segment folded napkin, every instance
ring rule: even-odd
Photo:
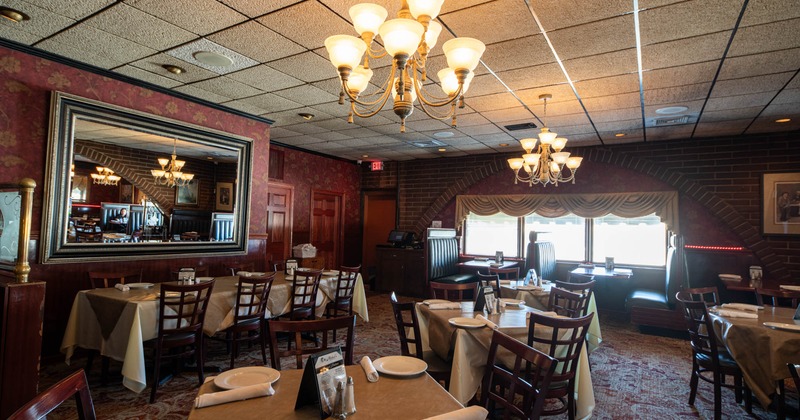
[[[780,289],[794,291],[800,291],[800,285],[779,285]]]
[[[230,402],[239,401],[258,397],[275,395],[275,392],[270,383],[260,383],[262,384],[251,385],[235,389],[218,392],[203,394],[199,396],[195,399],[195,408],[200,408],[222,404]]]
[[[130,291],[130,287],[126,285],[119,283],[114,286],[114,287],[119,290],[125,292]]]
[[[556,312],[550,311],[540,311],[536,312],[529,312],[527,315],[528,319],[529,318],[532,313],[535,313],[539,315],[551,317],[559,317],[559,316]]]
[[[432,310],[455,309],[461,309],[461,304],[457,302],[452,302],[450,303],[437,303],[428,305],[429,309]]]
[[[502,308],[503,307],[509,306],[512,307],[520,307],[525,303],[520,301],[508,302],[501,299],[500,303]]]
[[[737,310],[756,312],[759,310],[763,309],[763,307],[755,305],[750,304],[738,303],[728,303],[720,305],[723,308]]]
[[[487,318],[480,314],[479,314],[474,318],[478,320],[479,320],[485,324],[485,325],[491,329],[497,329],[498,325],[487,319]]]
[[[379,379],[379,375],[374,366],[371,360],[367,355],[361,358],[360,364],[365,372],[367,378],[369,382],[377,382]]]
[[[480,406],[471,406],[436,416],[427,418],[426,420],[482,420],[486,419],[488,415],[488,411],[484,408]]]
[[[752,312],[748,312],[733,310],[719,309],[715,311],[718,315],[723,316],[729,318],[745,318],[756,319],[758,318],[758,314]]]
[[[544,289],[543,287],[537,286],[528,285],[526,286],[519,286],[518,285],[517,290],[528,291],[543,291]]]

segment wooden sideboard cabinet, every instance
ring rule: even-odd
[[[425,276],[425,253],[423,249],[409,249],[386,247],[376,247],[377,269],[375,284],[377,290],[387,292],[395,292],[400,295],[406,296],[423,297],[427,298],[429,294]]]

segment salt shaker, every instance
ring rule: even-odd
[[[356,408],[354,400],[354,383],[353,378],[351,375],[347,380],[347,384],[345,394],[345,403],[343,413],[346,416],[350,416],[356,412]]]
[[[333,405],[333,412],[331,417],[339,419],[343,419],[347,416],[345,412],[346,390],[345,383],[342,381],[337,384],[334,404]]]

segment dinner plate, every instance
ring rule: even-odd
[[[127,283],[126,285],[131,289],[142,289],[151,288],[155,285],[152,283],[147,283],[141,282],[143,283]]]
[[[415,357],[403,356],[387,356],[376,359],[372,362],[376,370],[381,373],[398,376],[413,376],[425,372],[428,366],[426,362]]]
[[[196,277],[196,281],[200,282],[204,282],[214,280],[214,277]]]
[[[780,289],[792,291],[800,291],[800,286],[792,285],[779,285]]]
[[[517,306],[519,306],[525,303],[523,300],[514,299],[508,298],[500,298],[500,301],[506,305]]]
[[[248,367],[238,368],[226,371],[220,374],[214,378],[214,384],[218,387],[224,389],[234,389],[247,386],[268,383],[272,384],[280,378],[280,372],[272,368],[259,366],[257,367]]]
[[[459,317],[449,319],[449,323],[454,326],[464,328],[481,328],[485,326],[485,323],[481,321],[474,318]]]
[[[764,322],[763,325],[769,327],[769,328],[785,330],[800,332],[800,325],[796,324],[781,323],[775,322]]]
[[[426,305],[436,304],[451,303],[449,300],[439,299],[426,299],[428,300],[424,300],[422,303]]]
[[[325,276],[337,276],[339,275],[339,271],[337,270],[326,270],[321,273]]]

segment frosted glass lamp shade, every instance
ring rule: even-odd
[[[553,149],[557,152],[560,152],[565,146],[567,142],[567,139],[562,137],[559,137],[555,138],[552,144]]]
[[[436,45],[439,36],[442,30],[442,25],[435,21],[431,21],[428,26],[427,32],[426,30],[425,35],[425,41],[429,49],[431,49]]]
[[[359,64],[366,50],[366,43],[362,40],[356,37],[348,35],[335,35],[328,37],[325,41],[325,46],[328,52],[330,61],[337,69],[343,66],[352,69],[356,68]]]
[[[543,127],[538,135],[539,138],[542,145],[551,145],[557,136],[557,133],[552,132],[551,133],[547,127]]]
[[[448,67],[455,69],[466,69],[473,71],[477,66],[486,47],[481,41],[473,38],[462,37],[452,39],[444,43],[442,47],[447,59]]]
[[[459,86],[457,78],[453,69],[449,68],[444,68],[437,73],[438,78],[444,93],[450,96],[454,95],[458,90]]]
[[[423,25],[413,20],[409,19],[398,18],[387,21],[380,26],[379,33],[384,44],[384,48],[390,56],[395,57],[399,54],[411,56],[417,49],[424,33],[424,29]]]
[[[352,6],[349,10],[349,14],[350,16],[356,31],[361,35],[368,32],[374,35],[377,34],[380,27],[384,22],[388,15],[387,10],[381,6],[373,3],[362,3]]]
[[[438,15],[445,0],[408,0],[409,11],[416,20],[421,16],[429,16],[431,20],[435,19]]]
[[[520,143],[522,147],[526,152],[530,153],[534,148],[536,146],[537,140],[536,138],[524,138],[520,140]]]
[[[511,158],[507,160],[508,163],[510,168],[515,171],[519,170],[523,165],[523,159],[521,158]]]
[[[365,69],[361,64],[352,71],[349,77],[347,85],[349,90],[358,94],[362,93],[367,87],[373,75],[373,71],[370,69]]]
[[[567,152],[556,152],[558,153],[553,153],[550,155],[555,163],[559,165],[564,165],[567,161],[571,153]]]
[[[581,164],[583,158],[581,157],[570,157],[567,161],[566,166],[570,169],[577,169]]]

